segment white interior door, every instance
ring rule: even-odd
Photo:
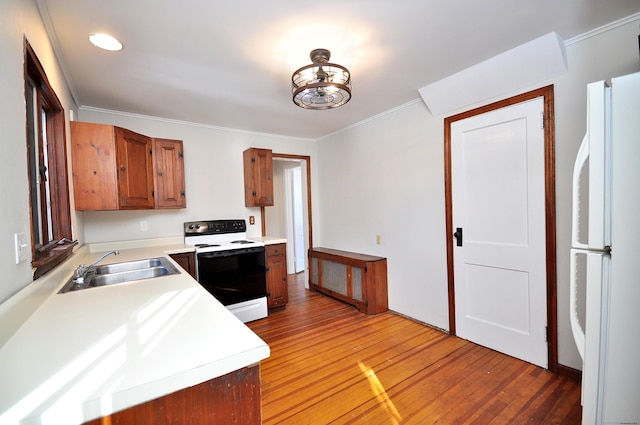
[[[454,243],[455,313],[457,336],[546,368],[548,364],[546,326],[545,168],[544,159],[543,97],[531,100],[451,123],[451,175],[453,228],[463,230],[458,242]]]

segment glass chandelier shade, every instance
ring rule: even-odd
[[[292,76],[292,88],[293,102],[302,108],[319,110],[339,107],[347,103],[351,98],[351,80],[349,70],[341,65],[329,63],[330,51],[326,49],[316,49],[311,51],[310,56],[313,63],[296,70]]]

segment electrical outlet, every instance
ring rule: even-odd
[[[15,233],[14,236],[15,258],[16,264],[19,264],[27,259],[27,249],[26,238],[24,233]]]
[[[140,231],[147,231],[148,229],[148,225],[147,221],[140,221]]]
[[[378,234],[376,236],[376,244],[381,244],[381,236],[382,235]]]
[[[254,225],[255,223],[255,216],[249,216],[249,223],[250,225]]]

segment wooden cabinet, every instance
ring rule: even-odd
[[[184,193],[184,168],[181,141],[158,139],[153,139],[126,129],[109,125],[79,122],[71,122],[72,160],[75,203],[76,210],[110,210],[166,208],[184,208],[186,204]],[[153,151],[159,149],[158,158],[154,161]],[[161,175],[156,175],[159,170]]]
[[[268,308],[272,308],[285,307],[288,301],[287,265],[286,262],[286,243],[266,245],[265,250],[266,254],[267,284],[267,293],[268,291],[267,302]]]
[[[387,263],[386,258],[325,248],[311,248],[309,252],[309,289],[327,294],[355,306],[360,311],[367,314],[377,314],[388,310],[387,273]]]
[[[181,140],[158,139],[154,137],[153,142],[154,172],[155,202],[155,208],[186,208],[184,166],[183,143]]]
[[[196,280],[195,259],[195,254],[192,252],[188,252],[186,253],[172,254],[168,255],[175,261]]]
[[[267,149],[251,148],[243,152],[244,175],[245,203],[245,207],[251,207],[274,206],[273,174],[272,157],[272,151]]]
[[[145,209],[154,207],[154,201],[153,194],[154,190],[153,177],[152,144],[151,138],[122,128],[114,127],[116,146],[116,165],[118,177],[119,209]]]
[[[88,421],[83,425],[131,425],[210,424],[249,425],[258,425],[262,423],[261,410],[261,397],[260,366],[256,365],[237,370],[217,378],[175,392],[92,421]]]

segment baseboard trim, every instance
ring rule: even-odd
[[[558,376],[562,376],[577,382],[582,382],[582,372],[579,370],[560,364],[558,366]]]

